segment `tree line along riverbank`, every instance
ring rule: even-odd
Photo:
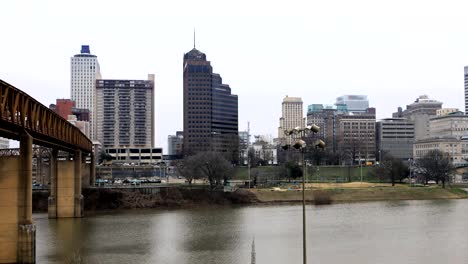
[[[83,189],[85,210],[102,210],[148,208],[190,208],[208,206],[219,206],[265,204],[298,203],[302,201],[302,190],[296,186],[295,188],[281,189],[277,188],[269,189],[239,189],[234,192],[224,192],[220,190],[211,191],[207,188],[199,188],[195,189],[178,187],[164,188],[158,193],[152,194],[144,194],[137,191],[100,188]],[[375,184],[355,184],[351,183],[346,186],[329,184],[325,186],[308,186],[305,195],[308,203],[322,204],[352,202],[396,200],[419,200],[442,199],[457,199],[468,198],[468,193],[461,188],[453,187],[442,188],[437,186],[421,187],[410,187],[406,185],[398,185],[394,187]],[[47,200],[49,195],[48,191],[33,191],[33,212],[47,212]]]

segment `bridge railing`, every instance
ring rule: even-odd
[[[0,130],[9,130],[8,133],[18,136],[22,128],[33,134],[34,139],[37,140],[62,145],[67,148],[72,149],[78,148],[88,153],[92,151],[92,141],[76,127],[50,109],[43,105],[27,94],[4,81],[0,80],[0,122],[4,123]],[[8,126],[6,129],[4,126]]]

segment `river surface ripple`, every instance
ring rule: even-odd
[[[83,219],[48,219],[46,214],[34,214],[37,231],[37,263],[76,263],[80,257],[84,263],[131,263],[194,264],[250,264],[252,238],[255,238],[256,264],[285,264],[302,263],[302,207],[290,206],[223,207],[182,210],[136,210],[88,213]],[[436,200],[432,201],[399,201],[339,204],[323,206],[307,206],[307,229],[308,263],[376,263],[380,264],[409,263],[437,264],[442,263],[468,263],[468,200]]]

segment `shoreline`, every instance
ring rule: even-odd
[[[212,191],[205,189],[188,189],[175,187],[156,194],[144,194],[137,192],[122,190],[94,189],[84,189],[83,194],[85,198],[85,211],[108,211],[126,209],[162,209],[166,210],[179,209],[206,208],[206,207],[217,208],[229,206],[272,205],[289,205],[302,203],[302,190],[284,190],[280,191],[269,189],[239,189],[234,192]],[[398,186],[392,187],[378,186],[376,187],[346,188],[318,188],[306,189],[306,203],[314,205],[340,203],[353,203],[381,201],[428,200],[468,199],[468,192],[456,187],[448,187],[444,189],[435,186],[425,187],[416,187]],[[33,212],[47,212],[48,192],[33,192]]]

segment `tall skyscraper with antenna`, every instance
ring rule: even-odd
[[[183,146],[185,154],[190,154],[202,151],[211,151],[224,152],[228,151],[229,140],[237,139],[238,143],[238,99],[237,95],[231,94],[231,89],[228,84],[223,84],[221,75],[214,73],[210,61],[207,61],[205,54],[195,48],[195,32],[194,30],[194,48],[184,55],[183,62],[183,96],[184,118],[184,142]]]

